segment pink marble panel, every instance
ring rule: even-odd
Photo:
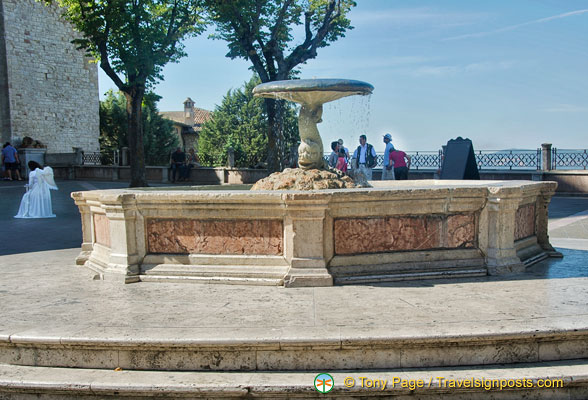
[[[409,250],[420,250],[440,247],[440,238],[442,219],[438,217],[428,216],[419,216],[417,217],[391,217],[369,218],[352,218],[336,219],[334,223],[335,253],[340,255]]]
[[[527,237],[535,235],[535,204],[534,203],[528,204],[522,206],[517,209],[515,217],[515,229],[514,236],[515,240],[519,240]]]
[[[276,255],[283,254],[283,229],[281,220],[222,220],[170,219],[148,219],[147,224],[147,235],[148,249],[149,253],[185,254]]]
[[[451,248],[471,248],[475,247],[476,241],[476,231],[475,214],[457,214],[448,216],[446,220],[446,226],[445,245],[442,247]]]
[[[93,214],[94,228],[95,242],[110,248],[111,245],[110,240],[110,232],[109,221],[106,215],[102,214]]]

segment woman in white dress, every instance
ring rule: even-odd
[[[30,170],[29,177],[29,184],[24,186],[28,189],[22,199],[18,213],[14,218],[46,218],[55,217],[52,211],[52,207],[50,189],[55,190],[59,189],[55,184],[53,171],[51,167],[43,167],[35,161],[31,161],[27,164]]]

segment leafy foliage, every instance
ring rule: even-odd
[[[160,97],[152,93],[146,93],[142,108],[142,121],[144,129],[145,160],[147,165],[167,165],[169,161],[169,155],[178,145],[179,141],[172,122],[160,116],[156,107]],[[109,158],[114,151],[128,146],[128,116],[126,110],[126,97],[121,93],[116,94],[111,90],[106,93],[106,98],[100,102],[100,147],[104,158]]]
[[[168,62],[175,62],[185,55],[184,48],[181,42],[184,38],[197,35],[204,30],[202,0],[37,0],[47,4],[56,3],[63,8],[63,14],[83,36],[73,41],[82,49],[86,50],[87,54],[99,60],[99,65],[126,97],[126,109],[129,116],[128,140],[131,151],[131,187],[147,186],[145,175],[145,160],[142,118],[141,114],[143,99],[146,91],[162,78],[162,69]]]
[[[317,56],[317,50],[326,46],[344,36],[346,31],[353,28],[347,16],[350,9],[357,4],[352,0],[206,0],[207,9],[216,25],[216,32],[212,37],[227,41],[229,50],[226,56],[232,58],[243,58],[251,61],[253,70],[259,75],[262,82],[291,79],[299,72],[298,66]],[[282,127],[284,102],[271,99],[265,99],[269,122],[268,133],[268,160],[270,171],[282,170],[286,144]],[[303,25],[303,33],[301,38],[297,38],[295,33],[299,31]]]
[[[199,154],[202,164],[208,166],[226,166],[229,148],[234,148],[236,167],[257,167],[263,165],[267,158],[267,114],[263,99],[252,96],[252,89],[261,82],[258,77],[254,75],[242,88],[228,91],[224,97],[220,106],[217,106],[210,121],[204,124],[199,140]],[[296,110],[293,105],[286,109],[284,133],[288,146],[297,146],[299,140],[297,124]]]
[[[48,3],[56,3],[64,9],[64,16],[84,36],[73,41],[81,49],[85,49],[88,55],[100,60],[100,65],[121,91],[125,92],[137,82],[153,83],[162,79],[161,70],[168,62],[176,62],[185,55],[182,39],[200,34],[205,28],[201,0],[39,0]]]

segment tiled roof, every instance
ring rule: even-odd
[[[195,111],[194,122],[199,125],[204,123],[210,120],[212,116],[210,111],[198,108],[195,108]]]
[[[211,119],[211,113],[210,111],[195,107],[194,110],[194,121],[193,126],[199,126],[204,123]],[[165,112],[160,112],[160,115],[181,125],[186,125],[185,122],[184,111],[167,111]],[[198,128],[194,130],[199,130]]]

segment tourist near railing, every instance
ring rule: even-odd
[[[542,170],[542,150],[539,148],[535,150],[480,150],[474,151],[479,170],[490,169],[531,170]],[[588,150],[559,149],[553,148],[551,151],[551,163],[550,168],[545,168],[546,170],[565,169],[582,169],[586,170],[588,166]],[[438,170],[441,166],[443,153],[441,149],[438,151],[405,151],[411,158],[411,169],[417,170],[422,169],[431,169]],[[381,168],[383,164],[383,154],[378,152],[376,168]],[[330,153],[325,153],[324,159],[327,160]]]

